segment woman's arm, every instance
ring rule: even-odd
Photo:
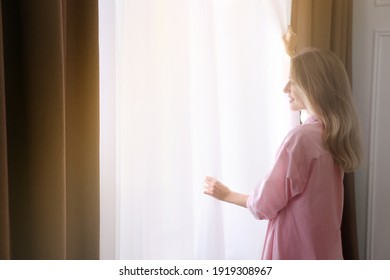
[[[248,195],[234,192],[214,178],[212,177],[207,176],[204,181],[204,193],[213,197],[219,200],[234,204],[239,206],[246,207],[246,204],[248,199]]]

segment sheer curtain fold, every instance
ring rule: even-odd
[[[298,37],[297,48],[297,52],[306,47],[314,47],[331,50],[337,54],[343,62],[351,81],[352,75],[352,10],[353,0],[292,0],[292,13],[291,24]],[[344,181],[344,207],[342,229],[343,254],[345,259],[359,259],[357,234],[354,181],[354,173],[345,174]]]
[[[10,249],[7,258],[18,259],[99,259],[99,121],[97,15],[97,1],[55,0],[29,1],[2,1],[3,33],[1,37],[4,48],[4,86],[1,95],[1,107],[6,109],[5,121],[2,113],[1,142],[6,154],[0,154],[5,163],[1,168],[8,178],[4,185],[2,176],[1,192],[2,208],[4,199],[9,203],[8,222],[0,231],[10,233],[8,240],[3,235],[0,241]]]
[[[214,176],[238,191],[249,193],[265,175],[273,160],[277,147],[288,130],[298,122],[298,116],[289,112],[288,103],[283,93],[283,86],[288,77],[288,59],[283,48],[282,35],[290,13],[289,1],[251,1],[189,0],[149,1],[116,0],[116,12],[115,67],[112,71],[116,73],[116,97],[109,90],[100,98],[115,98],[116,115],[114,140],[116,148],[116,176],[111,182],[116,192],[115,205],[109,207],[116,218],[115,241],[102,239],[102,248],[115,243],[116,252],[107,253],[103,258],[142,259],[259,259],[265,231],[265,223],[254,220],[246,210],[223,204],[203,195],[203,178],[207,175]],[[104,224],[109,223],[110,214],[106,213]],[[101,189],[109,190],[110,181]]]

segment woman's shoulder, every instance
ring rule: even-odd
[[[301,153],[314,153],[312,152],[318,153],[318,152],[322,153],[324,150],[324,146],[322,137],[323,131],[322,125],[318,123],[310,123],[298,125],[291,130],[287,135],[284,142],[284,146],[291,151],[297,151]]]

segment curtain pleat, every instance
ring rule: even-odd
[[[304,48],[309,47],[313,47],[330,50],[336,53],[343,62],[347,70],[350,79],[352,82],[352,10],[353,0],[292,0],[292,9],[291,24],[298,37],[296,51],[298,52]],[[343,218],[341,230],[342,231],[343,253],[345,259],[359,259],[357,231],[354,180],[354,173],[344,175],[344,205]]]
[[[10,259],[10,250],[9,227],[9,207],[8,184],[7,146],[6,123],[5,98],[4,77],[4,73],[3,42],[2,19],[2,5],[0,1],[0,222],[1,226],[0,231],[0,259]]]
[[[9,193],[7,197],[9,202],[10,259],[99,259],[99,100],[98,77],[98,0],[41,0],[11,1],[3,0],[3,30],[5,87],[6,131],[6,161]],[[2,186],[2,193],[7,188]]]
[[[99,84],[98,80],[99,74],[98,55],[98,0],[83,1],[73,0],[66,2],[66,76],[66,108],[65,112],[66,120],[66,165],[67,205],[67,233],[69,241],[67,245],[67,258],[98,258],[99,232]]]

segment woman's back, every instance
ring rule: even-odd
[[[332,156],[322,143],[322,124],[314,118],[310,118],[302,125],[296,127],[288,134],[280,149],[274,166],[263,182],[262,187],[256,189],[253,194],[249,196],[247,207],[257,219],[270,219],[263,250],[263,259],[342,259],[341,235],[340,231],[343,203],[343,187],[342,183],[343,173],[334,161]]]

